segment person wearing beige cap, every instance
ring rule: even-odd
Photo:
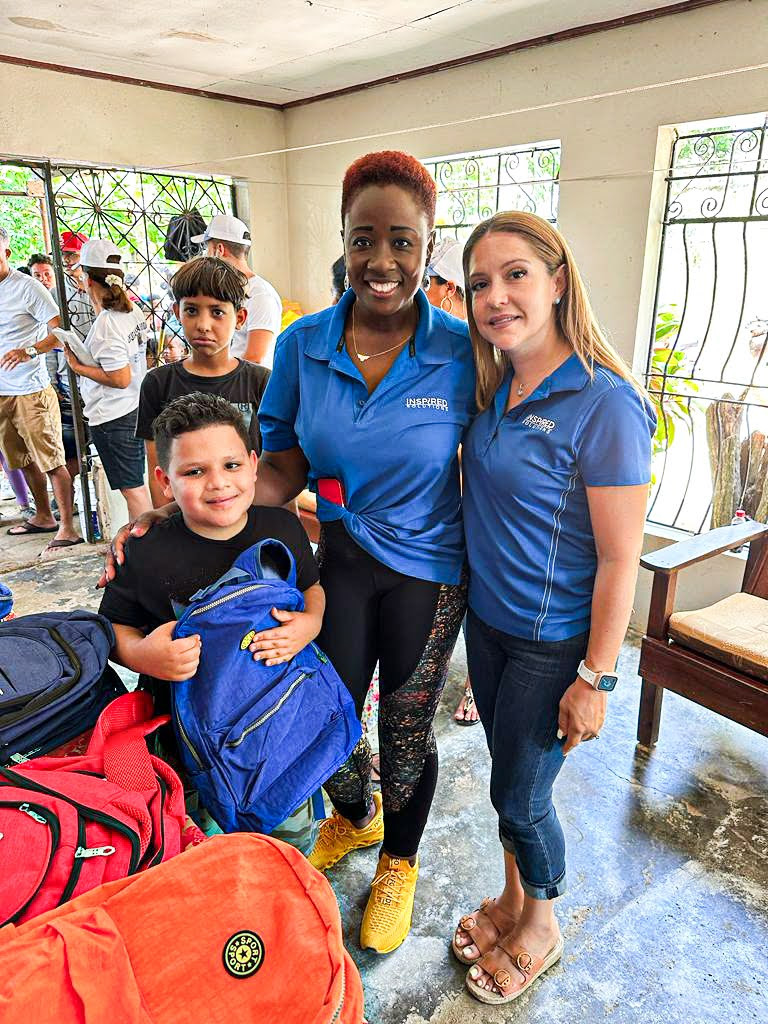
[[[217,214],[212,218],[204,233],[193,237],[192,242],[206,244],[206,255],[223,259],[244,274],[247,279],[246,291],[247,295],[246,307],[248,315],[244,326],[235,332],[231,346],[232,356],[271,368],[275,342],[281,328],[282,312],[282,302],[276,290],[268,281],[254,273],[247,262],[246,257],[252,241],[248,227],[242,220],[230,215]]]
[[[457,239],[447,237],[440,240],[435,246],[426,273],[429,283],[426,295],[431,304],[466,322],[466,311],[462,260],[463,246]],[[467,673],[463,694],[454,712],[454,719],[459,726],[473,726],[480,722],[473,694],[470,676]]]

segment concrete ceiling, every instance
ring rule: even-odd
[[[536,37],[658,8],[676,6],[679,0],[582,0],[577,5],[563,0],[259,0],[130,0],[33,0],[0,0],[0,55],[280,104],[296,101]]]

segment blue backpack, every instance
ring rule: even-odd
[[[201,635],[202,651],[197,673],[192,679],[171,685],[174,724],[184,766],[206,809],[225,832],[252,831],[268,834],[294,812],[345,762],[362,735],[352,698],[327,657],[313,642],[287,663],[270,667],[254,660],[248,647],[256,631],[280,625],[271,615],[271,608],[302,611],[305,603],[297,587],[294,557],[280,541],[267,539],[242,552],[230,570],[216,582],[194,595],[177,622],[175,637]]]
[[[51,750],[93,726],[103,708],[126,690],[118,675],[107,663],[114,640],[114,632],[110,622],[101,615],[83,610],[69,612],[32,614],[0,622],[0,764],[18,763]]]

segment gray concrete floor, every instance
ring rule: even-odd
[[[457,647],[437,725],[441,770],[436,799],[421,851],[421,868],[412,933],[399,951],[382,958],[357,950],[358,928],[377,860],[374,850],[356,852],[328,873],[341,907],[347,945],[362,971],[370,1024],[496,1024],[507,1021],[571,1024],[573,1020],[670,1024],[749,1024],[768,1020],[768,742],[674,695],[666,695],[660,743],[650,756],[637,751],[633,740],[639,692],[636,644],[629,642],[621,655],[620,679],[601,738],[571,755],[558,783],[557,804],[568,840],[569,890],[557,907],[567,943],[563,961],[517,1002],[505,1008],[482,1007],[464,992],[464,969],[451,956],[447,942],[458,918],[501,889],[503,867],[487,792],[488,760],[482,729],[454,727],[450,716],[461,691],[465,669],[463,646]],[[100,558],[80,548],[81,554],[0,575],[15,590],[18,613],[54,608],[97,607]]]

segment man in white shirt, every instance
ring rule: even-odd
[[[11,469],[20,468],[35,499],[36,514],[7,532],[12,535],[54,533],[50,548],[68,547],[82,541],[73,527],[71,479],[66,468],[58,401],[50,382],[43,355],[58,343],[52,332],[60,324],[58,307],[43,284],[9,267],[11,252],[8,233],[0,226],[0,449]],[[46,475],[50,480],[59,507],[60,525],[53,518],[48,497]],[[47,325],[47,334],[40,340],[42,326]]]
[[[197,243],[205,243],[207,255],[223,259],[241,271],[248,278],[246,307],[248,314],[244,327],[236,331],[231,344],[231,352],[236,357],[271,368],[276,337],[280,332],[282,316],[282,302],[277,292],[269,282],[255,274],[246,261],[245,257],[251,245],[251,237],[247,225],[236,217],[225,215],[214,215],[204,234],[193,237],[191,241]]]

